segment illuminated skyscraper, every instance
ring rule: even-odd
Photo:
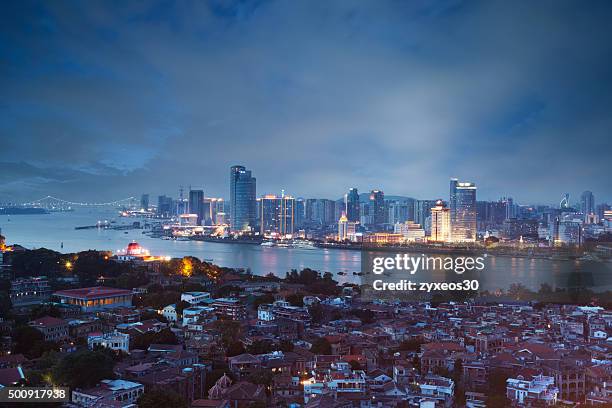
[[[295,227],[295,199],[290,196],[285,196],[284,194],[280,197],[273,195],[265,195],[260,198],[259,203],[260,213],[259,217],[260,223],[260,233],[268,235],[273,234],[278,234],[282,236],[293,235]]]
[[[348,221],[355,222],[359,222],[360,218],[360,211],[359,194],[357,188],[351,188],[348,193],[346,197],[346,217]]]
[[[231,166],[230,171],[230,228],[232,232],[249,230],[255,227],[256,221],[256,179],[251,176],[251,171],[242,166]]]
[[[437,242],[447,242],[451,241],[451,232],[450,209],[446,207],[445,203],[441,200],[437,200],[435,206],[431,210],[431,231],[430,240]]]
[[[348,231],[348,219],[345,214],[343,212],[338,222],[338,239],[339,241],[343,241],[347,239]]]
[[[197,225],[203,225],[204,215],[204,194],[203,190],[189,190],[189,208],[188,212],[191,214],[197,214]]]
[[[386,221],[386,214],[384,196],[384,192],[379,190],[372,190],[370,194],[370,212],[372,216],[372,224],[375,229],[381,229],[384,225]]]
[[[476,187],[474,183],[464,182],[460,182],[456,179],[451,179],[450,186],[450,212],[452,232],[452,240],[459,242],[475,242],[477,233],[476,205]]]

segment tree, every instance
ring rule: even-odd
[[[251,354],[266,354],[276,350],[276,348],[271,340],[257,340],[250,344],[247,348],[247,352]]]
[[[317,338],[312,344],[310,351],[315,354],[326,355],[330,355],[331,353],[331,345],[327,339],[323,337],[319,338]]]
[[[165,328],[159,332],[149,332],[138,335],[133,338],[132,347],[135,349],[147,350],[151,344],[178,344],[178,340],[176,336],[169,328]]]
[[[13,353],[17,354],[19,353],[23,354],[29,358],[39,358],[44,352],[56,349],[57,345],[54,343],[45,341],[42,333],[38,330],[29,326],[21,326],[14,331],[12,336],[13,340]]]
[[[294,348],[294,344],[290,340],[284,339],[282,340],[281,340],[278,347],[281,351],[286,352],[292,352]]]
[[[241,328],[240,323],[236,321],[230,320],[216,320],[213,324],[213,328],[221,334],[221,339],[224,345],[228,346],[231,343],[236,339],[240,338]]]
[[[486,402],[486,407],[489,408],[504,408],[512,405],[509,399],[503,394],[494,394],[496,395],[491,395],[487,397]]]
[[[324,310],[323,306],[319,303],[314,303],[308,308],[311,319],[313,323],[319,324],[323,322],[324,316]]]
[[[300,307],[304,306],[303,299],[305,294],[301,293],[294,293],[296,294],[291,294],[286,297],[286,301],[291,305]]]
[[[99,383],[102,379],[110,379],[114,378],[113,368],[114,362],[111,350],[105,349],[99,349],[93,351],[83,350],[67,355],[56,364],[52,370],[52,375],[54,382],[67,385],[71,388],[85,388],[92,387]]]
[[[241,341],[234,341],[230,343],[229,343],[226,349],[226,355],[227,357],[231,357],[245,353],[245,349]]]
[[[164,407],[183,408],[187,408],[188,405],[184,398],[175,392],[165,389],[154,389],[154,390],[146,392],[138,399],[137,404],[139,408],[157,408]]]
[[[348,362],[350,365],[352,370],[363,370],[363,368],[360,363],[356,360],[352,360]]]

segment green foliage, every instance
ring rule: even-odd
[[[325,315],[323,306],[319,303],[315,303],[308,307],[308,308],[312,323],[319,324],[323,323],[324,317]]]
[[[264,294],[264,295],[256,297],[253,301],[253,306],[256,310],[261,304],[270,304],[274,302],[274,296],[271,294]]]
[[[20,353],[29,358],[39,358],[44,352],[57,349],[57,345],[54,343],[45,341],[42,333],[38,330],[29,326],[20,326],[14,330],[12,335],[13,343],[13,353],[17,354]]]
[[[327,271],[322,275],[318,272],[308,268],[298,271],[294,269],[287,273],[285,279],[287,283],[300,284],[305,285],[311,293],[319,293],[327,295],[337,295],[341,289],[337,285],[337,281],[333,280],[333,275]]]
[[[424,342],[424,341],[417,339],[408,339],[410,340],[405,340],[400,343],[399,348],[400,351],[419,351],[421,346]]]
[[[323,337],[319,338],[317,338],[312,344],[310,351],[315,354],[327,355],[331,354],[331,345],[327,339]]]
[[[356,360],[352,360],[349,362],[349,366],[350,364],[352,370],[363,370],[363,368],[360,363]]]
[[[137,401],[137,406],[140,408],[159,408],[163,407],[182,408],[187,408],[188,405],[184,398],[175,392],[165,389],[154,389],[154,390],[145,392]]]
[[[216,320],[213,324],[213,329],[219,332],[221,336],[221,340],[223,344],[227,347],[228,346],[241,336],[241,326],[239,322],[231,320]]]
[[[54,366],[52,370],[52,375],[54,382],[68,386],[71,388],[83,388],[92,387],[99,383],[102,379],[110,379],[114,378],[113,368],[114,364],[113,356],[111,351],[107,349],[100,349],[92,351],[83,350],[67,355]]]
[[[276,350],[277,349],[272,341],[268,340],[257,340],[247,347],[247,352],[251,354],[266,354]]]
[[[136,349],[147,350],[151,344],[178,344],[178,340],[176,336],[170,329],[166,328],[158,332],[150,332],[144,333],[134,337],[132,343],[132,348]]]
[[[286,300],[290,305],[300,307],[304,306],[303,299],[305,294],[301,293],[294,293],[296,294],[287,295]]]
[[[294,348],[294,344],[289,340],[288,340],[285,339],[281,340],[278,347],[279,349],[280,350],[284,352],[292,352]]]
[[[241,341],[232,341],[227,345],[226,350],[226,355],[227,357],[231,357],[245,353],[246,351]]]
[[[374,322],[375,320],[375,316],[373,312],[371,310],[367,309],[353,309],[351,312],[352,314],[361,320],[363,324],[369,324]]]

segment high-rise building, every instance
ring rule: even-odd
[[[158,216],[165,218],[170,217],[172,214],[173,205],[173,201],[171,197],[168,197],[164,195],[160,195],[162,196],[158,196],[158,200],[157,211]]]
[[[372,190],[370,194],[370,209],[372,216],[372,224],[375,229],[382,229],[386,221],[386,212],[385,207],[384,192],[380,190]]]
[[[203,225],[204,217],[204,194],[203,190],[189,190],[189,206],[188,213],[197,215],[197,225]]]
[[[464,242],[472,242],[476,241],[477,231],[476,202],[476,184],[467,182],[460,182],[456,179],[451,179],[450,184],[450,198],[449,202],[451,203],[450,212],[452,232],[452,237],[453,241]]]
[[[282,236],[293,235],[295,227],[295,199],[290,196],[283,195],[279,197],[275,195],[264,195],[259,200],[260,216],[259,214],[260,226],[260,233],[268,235],[271,234],[278,234]]]
[[[141,197],[141,209],[145,211],[148,211],[149,207],[149,194],[142,194]]]
[[[360,222],[360,211],[359,194],[357,188],[351,188],[346,196],[346,217],[348,221],[355,222]]]
[[[436,200],[416,200],[414,203],[414,221],[419,224],[423,226],[427,225],[427,219],[430,218],[431,213],[431,209],[436,206]]]
[[[225,202],[223,198],[213,198],[205,197],[203,211],[204,209],[204,220],[202,225],[219,225],[217,222],[217,213],[225,213],[224,205],[225,207]]]
[[[297,229],[302,228],[304,224],[305,210],[305,200],[302,198],[297,198],[295,201],[295,207],[294,220],[295,228]]]
[[[451,230],[450,209],[446,207],[445,203],[441,200],[437,200],[435,206],[431,210],[431,229],[430,240],[437,242],[447,242],[451,241]]]
[[[307,199],[305,205],[305,215],[306,221],[324,226],[336,225],[335,211],[336,209],[336,202],[329,199]]]
[[[414,199],[406,199],[404,200],[397,200],[387,201],[386,206],[388,210],[388,216],[387,214],[388,223],[393,225],[397,223],[403,223],[409,220],[414,221]]]
[[[590,191],[584,191],[581,196],[581,210],[582,214],[586,215],[591,214],[595,212],[595,203],[594,194]]]
[[[338,239],[339,241],[343,241],[347,239],[348,233],[348,219],[344,212],[342,214],[338,222]]]
[[[256,179],[251,175],[251,171],[242,166],[237,165],[230,168],[230,231],[235,232],[249,230],[253,229],[256,224]]]

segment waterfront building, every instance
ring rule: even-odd
[[[88,347],[91,351],[92,350],[97,347],[102,347],[110,349],[116,351],[121,351],[129,354],[130,335],[126,333],[122,333],[115,330],[114,332],[104,333],[90,333],[87,339]]]
[[[158,196],[157,215],[164,218],[168,218],[173,215],[173,202],[172,198],[163,195]]]
[[[424,240],[425,236],[425,230],[418,224],[413,221],[406,221],[403,223],[398,223],[400,222],[394,224],[394,233],[403,235],[405,241],[411,242]]]
[[[196,225],[203,225],[204,217],[204,194],[203,190],[189,190],[189,204],[188,213],[197,215]]]
[[[83,312],[90,312],[124,306],[130,307],[132,303],[132,291],[107,287],[98,286],[94,287],[74,289],[62,290],[53,293],[53,296],[59,299],[60,303],[67,304],[71,304],[79,306]]]
[[[216,224],[217,214],[225,212],[225,202],[223,198],[215,198],[205,197],[203,201],[203,212],[204,212],[202,225],[220,225]]]
[[[256,179],[251,175],[251,171],[242,166],[237,165],[230,168],[230,228],[231,232],[249,231],[255,227],[257,214],[256,211]]]
[[[357,188],[351,188],[346,196],[346,208],[345,208],[347,220],[351,222],[360,222],[360,201],[359,194]]]
[[[335,225],[336,223],[335,212],[336,202],[328,199],[306,199],[305,216],[306,221],[323,226]]]
[[[179,226],[186,227],[194,227],[198,225],[198,221],[199,217],[197,214],[180,214],[179,217]]]
[[[146,211],[148,211],[149,207],[149,194],[142,194],[141,197],[141,210]]]
[[[338,238],[337,236],[338,241],[343,241],[347,239],[348,235],[348,219],[345,214],[346,213],[343,213],[340,218],[338,222]]]
[[[414,214],[415,204],[414,206],[415,200],[411,199],[407,199],[403,200],[393,200],[387,201],[386,206],[388,210],[387,220],[389,224],[403,223],[406,221],[410,220],[414,221],[415,217]]]
[[[450,242],[451,238],[450,209],[446,207],[445,203],[441,200],[438,200],[435,207],[431,208],[431,229],[430,240],[437,242]]]
[[[279,197],[275,195],[268,195],[262,196],[259,200],[260,216],[259,214],[260,230],[261,235],[279,235],[282,237],[293,235],[295,226],[295,199],[290,196],[285,196],[284,193]]]
[[[456,179],[451,179],[450,184],[450,211],[452,234],[452,240],[456,242],[473,242],[476,240],[477,232],[476,204],[476,187],[474,183],[466,182],[460,182]]]
[[[436,206],[436,200],[415,200],[414,205],[414,221],[419,224],[423,226],[427,225],[427,221],[430,217],[431,213],[431,209]]]
[[[384,192],[380,190],[372,190],[369,197],[370,203],[370,209],[372,217],[372,227],[377,230],[382,229],[386,221],[386,212],[385,207]]]
[[[298,198],[295,200],[294,223],[295,229],[298,229],[303,227],[305,219],[305,200],[302,198]]]

